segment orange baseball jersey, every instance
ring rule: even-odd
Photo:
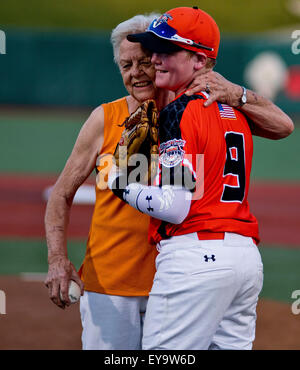
[[[245,117],[241,112],[225,104],[215,102],[207,108],[202,105],[207,97],[203,94],[196,94],[190,97],[182,94],[161,111],[159,118],[160,160],[160,169],[157,183],[161,184],[182,184],[193,192],[190,211],[185,220],[179,225],[172,224],[151,218],[149,233],[149,241],[156,243],[171,236],[197,232],[200,239],[220,239],[224,237],[224,232],[230,232],[252,237],[258,244],[259,240],[258,225],[256,218],[250,213],[249,205],[247,200],[253,152],[253,146],[252,135]]]
[[[157,254],[156,248],[148,244],[147,237],[149,222],[149,216],[141,213],[118,198],[107,188],[102,190],[96,185],[96,201],[88,238],[86,253],[80,272],[86,290],[105,294],[128,296],[146,296],[151,288],[155,271],[155,258]],[[124,127],[119,126],[129,114],[126,97],[104,105],[104,141],[100,154],[113,154]]]

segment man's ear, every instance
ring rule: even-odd
[[[194,54],[195,62],[194,66],[195,70],[200,70],[206,66],[207,58],[206,54],[199,52],[197,52]]]

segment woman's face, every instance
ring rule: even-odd
[[[151,62],[151,53],[143,49],[139,43],[135,43],[129,42],[126,38],[120,43],[119,58],[119,66],[124,85],[130,95],[140,102],[149,99],[155,98],[156,88],[154,83],[155,79],[155,69]]]

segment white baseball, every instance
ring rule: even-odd
[[[80,298],[81,294],[81,291],[79,286],[75,281],[71,280],[70,280],[68,293],[69,297],[69,299],[72,304],[77,302]],[[63,300],[62,297],[61,293],[60,296],[61,300]]]

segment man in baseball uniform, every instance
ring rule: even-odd
[[[258,222],[251,213],[247,199],[249,186],[253,148],[252,135],[246,118],[239,110],[217,102],[203,108],[208,96],[207,92],[197,93],[189,96],[185,94],[194,78],[213,68],[217,57],[220,39],[219,29],[212,17],[198,8],[181,7],[170,10],[152,22],[146,32],[127,36],[129,41],[141,43],[144,48],[152,52],[152,61],[156,70],[156,86],[173,91],[177,97],[161,111],[159,116],[160,164],[156,186],[147,186],[136,183],[129,184],[123,192],[115,189],[118,172],[112,172],[109,178],[109,186],[130,205],[152,217],[149,232],[150,241],[156,243],[159,254],[156,260],[156,272],[147,307],[143,339],[143,349],[186,350],[215,349],[251,349],[255,335],[256,305],[263,282],[263,266],[257,246],[259,242]],[[247,89],[241,88],[239,107],[247,103]]]

